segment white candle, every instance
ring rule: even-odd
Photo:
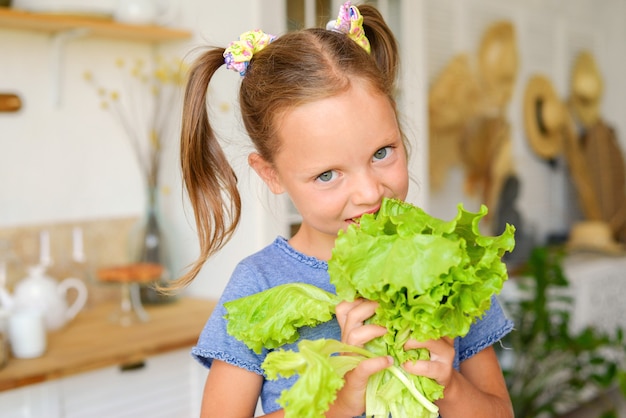
[[[72,252],[72,257],[74,261],[80,263],[85,262],[85,258],[83,236],[83,232],[81,227],[77,226],[73,228],[72,239],[73,243]]]
[[[49,231],[43,229],[40,233],[40,264],[44,267],[48,267],[52,265],[52,261],[50,249],[50,236]]]

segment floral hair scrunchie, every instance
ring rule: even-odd
[[[365,34],[363,27],[363,18],[356,6],[352,6],[350,1],[346,1],[340,8],[339,14],[337,19],[328,23],[326,29],[332,30],[346,34],[369,54],[371,50],[369,41]]]
[[[250,61],[255,53],[259,52],[275,39],[275,35],[267,34],[260,30],[255,30],[242,33],[238,41],[234,41],[230,43],[223,54],[227,68],[238,72],[241,76],[245,75]]]

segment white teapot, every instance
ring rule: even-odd
[[[81,280],[76,278],[67,278],[59,282],[45,274],[45,268],[41,266],[29,267],[29,275],[17,283],[12,300],[13,310],[28,309],[36,309],[42,311],[47,330],[51,331],[60,329],[77,315],[87,301],[87,288]],[[77,293],[76,299],[69,307],[67,303],[67,294],[70,289],[74,289]]]

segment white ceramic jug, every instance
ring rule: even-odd
[[[14,310],[27,309],[37,309],[42,312],[47,330],[53,331],[62,328],[66,323],[74,318],[84,306],[87,300],[87,288],[81,280],[76,278],[67,278],[59,282],[45,274],[45,269],[41,266],[29,267],[29,275],[17,283],[13,296],[12,304]],[[77,293],[76,298],[70,307],[67,303],[67,294],[70,289],[74,289]]]
[[[170,23],[174,18],[176,1],[172,0],[118,0],[114,13],[114,19],[119,22],[133,24],[158,24],[162,25]]]

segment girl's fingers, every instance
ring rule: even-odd
[[[355,301],[351,302],[344,301],[338,304],[335,309],[336,315],[341,324],[342,320],[344,325],[347,323],[362,323],[373,315],[378,305],[376,302],[363,299],[356,299]]]
[[[425,348],[432,352],[434,348],[435,350],[442,347],[441,343],[444,342],[448,345],[446,346],[453,348],[454,344],[453,339],[447,337],[443,337],[438,340],[429,340],[420,342],[414,339],[410,339],[405,343],[404,348],[406,350],[422,348]]]
[[[365,389],[367,385],[370,376],[394,364],[394,359],[390,356],[383,356],[364,360],[360,362],[358,366],[350,372],[349,378],[347,379],[347,383],[350,382],[353,389]]]
[[[344,326],[349,311],[353,309],[359,304],[363,303],[365,301],[362,299],[358,299],[352,302],[343,301],[336,305],[335,310],[335,314],[339,322],[342,327]]]
[[[409,340],[404,346],[405,350],[425,348],[430,351],[430,360],[424,360],[408,361],[403,364],[403,368],[409,373],[434,379],[440,384],[446,386],[449,382],[452,375],[455,352],[452,339],[445,337],[438,340],[432,340],[421,342],[414,340]]]
[[[366,325],[363,325],[353,329],[350,331],[344,334],[342,338],[343,342],[352,345],[361,347],[361,346],[375,338],[383,336],[387,333],[387,329],[381,326],[370,324]]]
[[[387,355],[382,357],[372,358],[361,361],[357,367],[345,375],[345,383],[339,392],[334,404],[343,415],[350,416],[359,416],[365,411],[365,394],[369,377],[373,374],[393,365],[393,359]]]
[[[376,302],[363,299],[358,299],[352,302],[342,302],[338,304],[335,310],[336,316],[342,331],[342,342],[357,346],[361,346],[374,338],[379,337],[385,334],[387,330],[381,326],[370,324],[364,325],[364,322],[373,315],[378,305]]]

